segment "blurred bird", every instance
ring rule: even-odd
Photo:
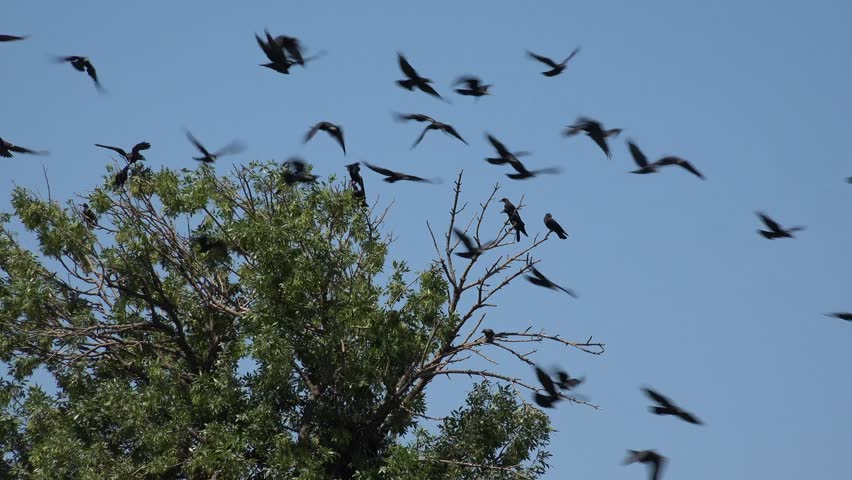
[[[427,132],[431,130],[436,130],[441,131],[456,138],[467,145],[467,143],[460,135],[453,126],[443,123],[423,114],[402,114],[396,113],[395,116],[398,121],[408,121],[413,120],[419,122],[427,122],[428,124],[413,144],[411,148],[415,148],[422,140]]]
[[[211,235],[205,234],[196,234],[191,239],[192,244],[202,253],[208,254],[212,259],[222,258],[228,256],[228,245],[224,240],[212,237]]]
[[[559,402],[560,398],[556,396],[544,395],[540,393],[536,392],[534,395],[534,399],[535,403],[541,407],[546,408],[553,408],[554,403]]]
[[[642,388],[645,394],[660,405],[658,406],[649,407],[649,411],[657,415],[669,415],[676,416],[687,422],[698,425],[703,425],[703,422],[690,413],[682,409],[676,405],[668,398],[649,388]]]
[[[608,158],[612,158],[607,141],[608,138],[617,136],[623,131],[620,128],[605,130],[600,122],[586,117],[579,117],[574,125],[569,125],[563,133],[563,136],[572,136],[584,132],[598,145]]]
[[[286,50],[292,58],[294,63],[304,67],[305,61],[303,57],[301,43],[297,38],[283,35],[280,35],[274,38],[276,44]]]
[[[84,202],[81,205],[81,212],[83,216],[84,220],[89,228],[93,228],[93,227],[98,225],[97,221],[97,217],[95,213],[91,210],[88,204]]]
[[[427,78],[421,77],[402,54],[398,52],[398,58],[400,69],[407,78],[404,80],[398,80],[396,83],[403,88],[410,91],[415,87],[422,91],[438,98],[444,100],[441,96],[430,84],[432,80]]]
[[[316,133],[321,130],[325,132],[337,141],[337,142],[342,148],[344,155],[346,154],[343,132],[340,126],[326,121],[322,121],[311,127],[311,129],[306,134],[302,143],[306,143],[311,140]]]
[[[549,229],[549,231],[554,233],[561,239],[567,239],[568,235],[558,222],[555,221],[552,216],[551,213],[547,213],[544,218],[544,222],[545,226]]]
[[[482,332],[485,338],[485,342],[488,343],[492,343],[494,342],[495,334],[493,330],[487,328],[482,330]]]
[[[255,36],[258,44],[270,61],[269,63],[259,65],[269,68],[283,74],[289,74],[290,67],[294,64],[286,55],[284,46],[276,41],[267,30],[264,30],[266,41],[262,40],[256,33]]]
[[[546,288],[556,290],[556,289],[561,290],[574,298],[578,298],[576,294],[573,290],[562,287],[554,283],[548,279],[539,271],[534,266],[530,266],[530,270],[533,275],[525,275],[524,277],[530,282],[536,285]]]
[[[560,389],[565,390],[571,390],[582,383],[584,382],[584,378],[572,378],[566,371],[559,370],[557,372],[558,380],[556,384]]]
[[[487,84],[482,84],[482,80],[477,77],[473,76],[463,76],[456,80],[453,85],[466,85],[466,88],[458,88],[454,91],[460,95],[469,96],[473,96],[477,101],[481,96],[490,95],[489,88],[493,85]]]
[[[628,145],[631,155],[636,163],[640,168],[631,172],[637,174],[643,174],[656,173],[660,167],[672,165],[676,165],[681,167],[700,178],[704,180],[705,178],[691,163],[681,158],[674,156],[666,156],[652,163],[648,162],[647,158],[634,142],[628,141]]]
[[[567,63],[579,52],[580,48],[578,47],[573,50],[571,54],[560,63],[557,63],[549,58],[527,51],[528,56],[551,67],[550,71],[541,72],[543,76],[552,77],[557,76],[563,72],[567,66]]]
[[[0,34],[0,42],[18,41],[26,39],[29,36],[19,36]]]
[[[308,172],[306,164],[301,158],[293,157],[283,164],[285,165],[283,176],[284,181],[289,185],[296,183],[315,183],[319,177]]]
[[[240,153],[245,149],[244,145],[237,141],[232,142],[221,149],[214,153],[210,153],[188,130],[185,133],[190,142],[202,153],[202,157],[193,157],[194,160],[206,163],[214,163],[216,159],[221,156]]]
[[[852,322],[852,313],[844,312],[839,312],[837,313],[824,314],[827,315],[825,316],[841,319],[843,320]]]
[[[475,241],[466,235],[465,232],[458,228],[454,228],[455,233],[467,250],[464,252],[457,252],[456,255],[462,258],[470,259],[480,255],[495,243],[494,241],[481,245],[477,245]]]
[[[510,164],[516,171],[516,173],[510,173],[505,175],[508,177],[515,180],[521,180],[535,177],[540,174],[555,174],[560,172],[559,167],[552,167],[535,170],[529,170],[519,161],[515,162],[510,162]]]
[[[149,149],[152,145],[147,142],[140,142],[134,146],[129,154],[121,148],[117,147],[100,144],[94,144],[101,148],[109,149],[116,152],[120,155],[130,164],[134,163],[141,160],[145,160],[145,158],[141,151]]]
[[[649,476],[650,480],[659,480],[661,477],[661,471],[667,459],[653,450],[642,450],[644,451],[627,450],[628,456],[623,462],[624,465],[628,465],[637,462],[645,464],[649,466]]]
[[[397,172],[384,168],[372,165],[366,162],[364,162],[367,167],[377,173],[386,177],[382,180],[389,183],[394,183],[401,180],[410,181],[430,183],[436,183],[435,181],[426,179],[412,175]]]
[[[806,226],[798,226],[785,229],[763,212],[756,212],[756,213],[770,231],[758,230],[758,233],[767,239],[786,238],[795,238],[792,234],[793,232],[805,230]]]
[[[126,164],[121,170],[119,170],[116,174],[113,181],[113,184],[116,188],[124,186],[124,185],[128,179],[130,164]]]
[[[552,396],[558,397],[560,393],[556,390],[556,386],[549,374],[539,367],[535,366],[536,375],[539,381],[545,390]]]
[[[44,151],[38,151],[15,145],[0,138],[0,157],[11,158],[13,157],[13,153],[18,153],[38,155],[47,155],[48,152]]]
[[[486,137],[489,142],[496,151],[499,157],[486,158],[486,161],[491,164],[498,165],[510,164],[513,166],[520,163],[517,157],[529,155],[529,152],[524,151],[516,152],[510,152],[506,146],[492,135],[486,133]]]
[[[346,165],[347,170],[350,176],[350,182],[354,185],[358,185],[362,191],[364,189],[364,182],[363,178],[360,173],[360,164],[357,162],[350,164]]]
[[[95,68],[91,62],[87,57],[77,56],[59,56],[54,59],[58,63],[68,62],[77,70],[82,72],[84,71],[91,77],[95,84],[95,85],[99,92],[103,92],[103,89],[97,76],[97,73]]]

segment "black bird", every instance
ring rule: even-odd
[[[462,258],[470,259],[480,255],[488,248],[492,246],[495,243],[493,241],[482,245],[477,245],[475,241],[466,235],[465,232],[458,228],[454,228],[455,233],[464,245],[467,251],[465,252],[457,252],[456,255]]]
[[[764,237],[771,240],[778,238],[795,238],[792,234],[793,232],[805,230],[806,226],[798,226],[785,229],[763,212],[756,212],[756,213],[770,231],[758,230],[758,233]]]
[[[649,388],[642,388],[645,394],[659,404],[659,406],[649,407],[649,411],[657,415],[671,415],[676,416],[689,423],[699,425],[703,425],[703,422],[690,413],[682,409],[676,405],[669,399],[663,395]]]
[[[99,147],[112,150],[120,154],[130,165],[141,160],[145,160],[145,158],[141,151],[149,149],[152,145],[147,142],[140,142],[134,146],[129,154],[121,148],[117,147],[100,144],[94,144]]]
[[[561,239],[567,239],[568,235],[558,222],[555,221],[550,213],[547,213],[544,218],[544,223],[549,230],[549,231],[554,233]]]
[[[289,185],[296,183],[315,183],[319,177],[308,172],[307,173],[306,164],[301,158],[293,157],[286,162],[283,177],[285,182]]]
[[[360,165],[357,161],[356,163],[346,165],[347,170],[350,176],[350,181],[353,185],[357,185],[361,190],[364,190],[364,182],[363,178],[360,174]]]
[[[516,164],[520,165],[521,163],[517,157],[529,155],[529,152],[524,151],[516,152],[510,152],[506,146],[492,135],[486,133],[486,137],[496,151],[497,151],[498,157],[486,158],[486,162],[496,165],[512,164],[513,168]]]
[[[187,137],[202,154],[202,157],[193,157],[194,160],[206,163],[214,163],[218,157],[226,155],[239,153],[244,150],[244,146],[239,142],[235,141],[231,143],[214,153],[210,153],[187,129],[186,134]]]
[[[674,156],[667,156],[651,163],[648,162],[647,158],[634,142],[628,141],[627,143],[632,157],[639,168],[630,173],[643,174],[655,173],[662,167],[672,165],[677,165],[687,170],[691,173],[704,180],[705,178],[691,163],[681,158]]]
[[[584,117],[579,117],[576,123],[567,127],[562,136],[572,136],[584,132],[594,141],[609,158],[612,156],[607,142],[607,138],[617,136],[623,131],[620,128],[605,130],[601,123],[595,120]]]
[[[573,290],[562,287],[554,283],[548,279],[539,271],[534,266],[530,266],[530,270],[533,275],[525,275],[524,277],[533,284],[546,288],[556,290],[556,289],[561,290],[574,298],[578,298],[576,294]]]
[[[88,204],[84,202],[81,205],[81,212],[83,216],[84,220],[89,228],[93,228],[93,227],[98,225],[97,220],[96,214],[91,210]]]
[[[852,313],[844,312],[839,312],[837,313],[836,313],[824,314],[829,317],[841,319],[843,320],[852,322]]]
[[[287,56],[285,52],[285,47],[274,39],[266,29],[265,32],[266,41],[262,40],[256,33],[255,36],[258,44],[270,61],[269,63],[259,65],[266,67],[283,74],[289,74],[289,69],[294,63]]]
[[[453,85],[466,85],[466,88],[458,88],[454,91],[460,95],[476,97],[477,101],[480,96],[490,95],[489,88],[493,85],[487,84],[482,84],[482,80],[477,77],[473,76],[463,76],[456,80]]]
[[[410,64],[402,54],[398,52],[398,59],[400,68],[407,79],[403,80],[398,80],[396,83],[400,86],[410,91],[415,87],[424,92],[443,100],[442,96],[429,84],[433,81],[427,78],[421,77],[417,72]]]
[[[367,167],[377,173],[386,177],[382,180],[389,183],[394,183],[401,180],[430,183],[435,183],[434,181],[411,175],[393,171],[388,169],[372,165],[366,162],[364,162]]]
[[[521,180],[534,177],[540,174],[555,174],[560,172],[559,167],[552,167],[535,170],[529,170],[519,161],[514,162],[510,162],[510,164],[516,171],[516,173],[510,173],[505,175],[508,177],[517,180]]]
[[[468,144],[452,126],[436,120],[424,114],[402,114],[396,113],[395,118],[399,121],[411,121],[411,120],[423,123],[424,122],[428,123],[420,135],[413,144],[411,148],[416,147],[422,140],[427,132],[431,130],[436,130],[441,131],[458,139],[465,144]]]
[[[571,54],[560,63],[557,63],[549,58],[527,51],[528,56],[541,62],[552,68],[549,71],[541,72],[543,76],[553,77],[562,73],[565,69],[569,61],[579,52],[580,48],[578,47],[573,50]]]
[[[561,370],[557,372],[558,380],[556,384],[560,389],[565,390],[571,390],[582,383],[584,382],[584,378],[573,378],[566,372]]]
[[[553,408],[553,404],[559,401],[560,397],[556,396],[544,395],[540,393],[536,392],[534,395],[534,399],[535,403],[541,407],[546,408]]]
[[[130,166],[130,164],[127,164],[119,171],[116,174],[113,181],[113,184],[116,188],[124,186],[124,185],[128,179],[128,175]]]
[[[38,155],[45,155],[48,153],[44,151],[38,151],[15,145],[0,138],[0,157],[11,158],[13,157],[13,153],[18,153]]]
[[[280,35],[274,38],[274,43],[286,50],[287,53],[292,57],[293,63],[304,66],[305,60],[302,53],[302,49],[300,41],[296,38],[283,35]]]
[[[485,338],[485,342],[488,343],[493,343],[494,341],[495,334],[493,330],[487,328],[482,330],[482,332]]]
[[[659,480],[661,477],[661,471],[667,459],[653,450],[642,450],[644,451],[627,450],[628,456],[623,462],[624,465],[628,465],[637,462],[649,465],[650,480]]]
[[[94,82],[96,87],[99,91],[104,91],[97,76],[97,73],[95,68],[91,62],[87,57],[77,56],[61,56],[55,58],[58,63],[66,62],[70,63],[74,68],[81,72],[85,71],[90,76]]]
[[[321,130],[325,132],[336,140],[343,150],[344,156],[346,153],[343,132],[340,126],[326,121],[322,121],[311,127],[311,129],[304,135],[303,143],[306,143],[311,140],[316,133]]]
[[[847,177],[846,181],[848,181],[846,182],[852,184],[852,177]]]
[[[507,214],[509,223],[512,226],[516,233],[516,242],[519,242],[522,233],[528,237],[528,235],[525,229],[525,225],[520,216],[518,209],[507,199],[504,198],[500,200],[504,205],[503,212]]]
[[[19,36],[0,34],[0,42],[18,41],[21,40],[28,38],[28,36]]]
[[[190,238],[195,247],[197,247],[200,252],[209,254],[211,258],[221,258],[227,256],[228,252],[228,248],[227,244],[224,240],[215,238],[207,234],[198,234]]]
[[[504,197],[499,200],[499,201],[503,203],[503,208],[502,212],[507,214],[510,215],[516,211],[517,207],[508,199]]]
[[[539,381],[543,387],[550,395],[558,397],[560,393],[556,390],[556,386],[549,374],[539,367],[535,366],[536,375]]]

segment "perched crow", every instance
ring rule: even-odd
[[[116,188],[124,186],[124,185],[128,179],[129,168],[132,165],[128,164],[116,173],[113,182],[113,184]]]
[[[319,177],[307,172],[306,163],[300,158],[294,157],[285,162],[283,177],[285,182],[289,185],[296,183],[315,183]]]
[[[555,221],[550,213],[547,213],[544,218],[544,222],[545,226],[549,229],[549,231],[554,233],[561,239],[567,239],[568,235],[558,222]]]
[[[756,213],[770,231],[758,230],[758,233],[767,239],[786,238],[795,238],[792,234],[793,232],[805,230],[806,226],[798,226],[785,229],[763,212],[756,212]]]
[[[269,63],[259,65],[266,67],[283,74],[289,74],[290,67],[294,64],[286,55],[284,46],[278,43],[270,34],[268,30],[264,30],[266,41],[262,40],[256,33],[255,36],[258,44],[270,61]]]
[[[98,225],[97,220],[96,214],[91,210],[88,204],[84,202],[81,205],[81,212],[83,216],[84,220],[89,228],[93,228],[93,227]]]
[[[97,76],[97,73],[95,68],[91,62],[87,57],[77,56],[61,56],[55,58],[58,63],[68,62],[76,69],[81,72],[85,71],[93,80],[97,89],[102,93],[103,89]]]
[[[560,63],[557,63],[549,58],[527,51],[528,56],[551,67],[550,71],[541,72],[543,76],[553,77],[562,73],[565,69],[569,61],[579,52],[580,48],[578,47],[573,50],[571,54]]]
[[[463,76],[456,80],[453,85],[466,85],[466,88],[458,88],[454,91],[460,95],[476,97],[477,101],[480,96],[490,95],[489,88],[492,86],[488,84],[483,84],[479,78],[474,76]]]
[[[524,277],[533,284],[546,288],[556,290],[556,289],[561,290],[574,298],[578,298],[576,294],[573,290],[564,288],[554,283],[548,279],[534,267],[530,265],[530,269],[533,275],[525,275]]]
[[[342,127],[326,121],[322,121],[311,127],[311,129],[306,134],[302,143],[306,143],[311,140],[316,133],[321,130],[325,132],[336,140],[341,147],[345,156],[346,152]]]
[[[649,388],[642,388],[645,394],[659,404],[658,406],[649,407],[649,411],[658,415],[671,415],[676,416],[687,422],[698,425],[703,425],[703,422],[690,413],[682,409],[676,405],[668,398]]]
[[[13,153],[18,153],[38,155],[45,155],[48,153],[44,151],[38,151],[15,145],[0,138],[0,157],[11,158],[13,157]]]
[[[235,141],[231,143],[214,153],[210,153],[188,130],[185,132],[187,137],[199,151],[203,155],[200,157],[193,157],[194,160],[206,163],[214,163],[218,157],[226,155],[239,153],[243,151],[245,147],[239,142]]]
[[[514,213],[517,209],[517,207],[508,199],[504,197],[499,200],[499,201],[503,203],[503,208],[502,212],[507,214],[510,215]]]
[[[666,458],[652,450],[635,451],[635,450],[628,450],[628,456],[622,464],[627,465],[637,462],[649,465],[650,480],[660,480],[662,468],[666,462]]]
[[[494,342],[495,334],[493,330],[487,328],[482,330],[482,332],[485,338],[485,342],[488,343],[492,343]]]
[[[655,173],[662,167],[672,165],[680,166],[696,176],[704,180],[705,178],[692,164],[685,160],[675,156],[666,156],[652,163],[648,162],[647,158],[634,142],[628,141],[628,146],[632,157],[639,168],[630,173],[643,174]]]
[[[141,151],[149,149],[152,145],[147,142],[140,142],[134,146],[129,154],[121,148],[117,147],[100,144],[94,144],[101,148],[109,149],[118,153],[130,164],[134,163],[141,160],[145,160],[145,158]]]
[[[355,196],[362,199],[363,206],[367,206],[366,197],[363,178],[360,173],[360,164],[357,162],[346,165],[346,167],[350,177],[350,185],[352,186]]]
[[[430,183],[436,183],[434,181],[411,175],[393,171],[388,169],[372,165],[366,162],[364,162],[367,167],[377,173],[386,177],[382,180],[391,184],[401,180]]]
[[[408,77],[404,80],[398,80],[396,83],[403,88],[409,90],[413,90],[415,87],[424,92],[443,100],[442,96],[429,84],[433,81],[427,78],[421,77],[402,54],[398,52],[398,59],[400,68],[405,76]]]
[[[577,134],[583,132],[595,142],[608,157],[612,156],[607,142],[607,138],[617,136],[623,129],[604,129],[600,122],[584,117],[579,117],[576,124],[567,127],[563,134],[565,136],[572,136]]]

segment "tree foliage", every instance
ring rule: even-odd
[[[333,182],[308,186],[287,186],[276,162],[255,162],[220,178],[208,165],[192,170],[154,172],[136,165],[124,189],[107,183],[85,196],[98,222],[90,226],[73,201],[64,204],[18,187],[12,195],[13,215],[4,215],[0,227],[0,357],[10,372],[0,385],[0,475],[24,478],[533,478],[545,471],[550,428],[546,414],[526,403],[518,389],[536,389],[519,379],[465,367],[464,360],[486,348],[503,349],[520,362],[533,362],[514,345],[549,340],[596,354],[604,351],[601,344],[571,342],[542,332],[501,332],[499,340],[489,344],[477,334],[494,294],[530,267],[529,251],[548,237],[522,248],[506,242],[507,230],[485,251],[521,248],[520,252],[503,254],[475,276],[478,257],[460,264],[453,260],[452,230],[460,211],[461,175],[458,179],[448,233],[434,240],[438,259],[415,275],[403,261],[388,262],[389,241],[379,231],[385,214],[366,209],[351,191]],[[437,376],[476,376],[483,379],[469,394],[465,406],[438,420],[426,418],[427,387]],[[56,391],[47,391],[30,381],[38,368],[55,380]],[[488,200],[468,225],[476,239]],[[24,247],[19,233],[35,235],[37,252]]]

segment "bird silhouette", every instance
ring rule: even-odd
[[[415,121],[428,123],[427,125],[413,144],[411,148],[415,148],[422,140],[426,134],[431,130],[443,131],[443,132],[456,138],[467,145],[467,143],[456,130],[453,126],[436,120],[428,115],[422,114],[402,114],[396,113],[395,116],[398,121]]]
[[[499,201],[503,203],[503,208],[502,212],[507,214],[510,215],[515,212],[517,208],[509,199],[504,197],[499,200]]]
[[[492,343],[494,342],[495,334],[493,330],[488,328],[482,330],[485,340],[486,343]]]
[[[0,157],[11,158],[13,157],[13,153],[17,153],[37,155],[47,155],[48,152],[44,151],[38,151],[16,145],[6,141],[0,138]]]
[[[55,59],[58,63],[66,62],[71,64],[76,70],[87,73],[92,79],[98,91],[103,93],[103,88],[98,78],[96,70],[89,58],[81,56],[60,56]]]
[[[352,187],[356,197],[361,199],[363,206],[367,206],[366,200],[366,196],[363,178],[360,173],[360,164],[356,162],[351,164],[346,165],[346,167],[350,177],[350,184]]]
[[[608,138],[618,136],[622,131],[622,129],[604,129],[600,122],[586,117],[579,117],[574,125],[570,125],[563,132],[563,136],[573,136],[582,132],[592,139],[605,154],[609,158],[611,158],[611,153],[607,141]]]
[[[846,312],[836,312],[838,313],[833,313],[825,314],[826,316],[852,322],[852,313]]]
[[[538,392],[535,392],[533,397],[536,404],[544,408],[554,408],[553,405],[561,399],[557,396],[545,395]]]
[[[285,166],[283,177],[286,184],[291,185],[295,183],[315,183],[319,177],[308,172],[306,162],[300,158],[296,157],[292,157],[284,164]]]
[[[81,205],[81,212],[83,216],[84,220],[89,228],[93,228],[93,227],[98,225],[97,221],[97,217],[95,213],[91,210],[88,204],[84,202]]]
[[[188,130],[185,132],[187,137],[199,151],[203,155],[200,157],[193,157],[194,160],[206,163],[213,163],[221,156],[240,153],[245,149],[244,145],[240,142],[236,141],[232,142],[214,153],[209,152]]]
[[[0,42],[20,41],[25,39],[29,37],[27,36],[18,36],[12,35],[0,34]]]
[[[567,239],[568,235],[559,223],[554,220],[551,213],[547,213],[544,218],[544,222],[545,226],[549,229],[549,231],[554,233],[561,239]]]
[[[672,165],[680,166],[704,181],[705,177],[691,163],[679,157],[673,156],[666,156],[652,163],[648,162],[647,158],[635,143],[628,141],[627,143],[632,157],[639,168],[630,173],[643,174],[656,173],[662,167]]]
[[[456,255],[462,258],[470,259],[480,255],[495,243],[494,241],[479,245],[472,239],[465,234],[465,232],[458,228],[454,228],[454,232],[465,247],[467,251],[463,252],[456,252]]]
[[[541,72],[543,76],[553,77],[562,73],[566,68],[569,61],[579,52],[580,48],[578,47],[573,50],[570,55],[561,62],[557,63],[553,60],[547,57],[539,55],[529,51],[526,52],[528,56],[551,67],[551,70]]]
[[[627,450],[629,456],[623,461],[623,465],[627,465],[638,462],[648,465],[649,469],[649,476],[650,480],[660,480],[662,469],[667,459],[653,450],[642,450],[644,451]]]
[[[798,226],[785,229],[763,212],[756,212],[756,214],[763,222],[770,231],[761,230],[757,230],[759,234],[767,239],[786,238],[794,238],[793,233],[797,231],[801,231],[807,228],[804,226]]]
[[[309,131],[304,135],[303,143],[308,143],[318,131],[324,131],[333,138],[334,138],[341,147],[345,156],[346,152],[343,133],[341,126],[325,121],[321,121],[311,127]]]
[[[573,378],[566,372],[560,369],[557,373],[558,380],[556,381],[556,385],[563,390],[571,390],[579,385],[584,382],[585,378]]]
[[[274,38],[274,43],[283,48],[289,54],[293,61],[293,63],[303,66],[305,65],[301,44],[297,38],[284,35],[279,35]]]
[[[693,415],[674,404],[670,399],[659,393],[649,388],[646,387],[642,389],[645,394],[660,405],[649,407],[649,411],[657,415],[670,415],[678,417],[687,422],[698,425],[703,425],[703,422]]]
[[[409,181],[431,183],[436,183],[435,181],[416,176],[394,171],[384,168],[372,165],[364,161],[364,163],[367,167],[377,173],[386,177],[382,180],[389,183],[394,183],[398,181]]]
[[[130,164],[127,164],[120,170],[116,173],[113,180],[113,184],[115,188],[123,187],[127,180],[128,180]]]
[[[480,78],[473,76],[462,76],[453,83],[454,86],[461,85],[465,85],[465,88],[458,88],[454,91],[460,95],[469,96],[473,96],[477,100],[481,97],[487,95],[492,95],[489,91],[491,84],[483,84]]]
[[[403,88],[410,91],[415,87],[424,92],[440,99],[444,100],[442,96],[429,84],[433,81],[427,78],[421,77],[402,54],[398,52],[398,58],[400,69],[407,78],[404,80],[398,80],[396,83]]]
[[[133,146],[129,155],[123,148],[100,144],[94,144],[96,146],[114,151],[121,155],[130,165],[141,160],[145,160],[145,158],[141,151],[149,149],[152,145],[147,142],[140,142]]]
[[[289,74],[289,69],[294,63],[291,59],[287,57],[284,46],[276,41],[267,30],[264,30],[266,41],[256,34],[255,35],[258,44],[270,62],[260,65],[283,74]]]
[[[536,285],[546,288],[556,290],[561,290],[574,298],[579,298],[573,290],[562,287],[552,282],[533,266],[530,266],[531,275],[525,275],[524,277],[530,282]]]

